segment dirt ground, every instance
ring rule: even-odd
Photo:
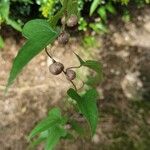
[[[78,62],[72,51],[72,50],[84,56],[84,59],[98,59],[103,64],[104,80],[97,88],[100,93],[101,97],[98,102],[101,118],[95,135],[92,140],[85,140],[78,138],[73,141],[63,141],[57,146],[56,150],[131,150],[149,150],[150,144],[150,63],[150,7],[145,7],[145,8],[137,10],[132,14],[133,18],[130,22],[124,23],[121,20],[119,16],[115,21],[109,22],[110,31],[108,34],[96,36],[97,47],[85,49],[81,43],[82,39],[72,38],[69,45],[64,48],[56,44],[53,54],[55,58],[64,63],[65,67],[70,66],[77,66]],[[0,131],[0,150],[26,150],[28,145],[26,138],[28,134],[38,121],[44,117],[49,109],[55,106],[61,106],[65,111],[69,108],[64,108],[64,105],[67,105],[63,99],[67,90],[71,85],[65,78],[63,75],[55,77],[49,73],[48,67],[51,62],[44,52],[41,53],[28,64],[12,86],[6,96],[3,93],[13,59],[17,53],[19,47],[23,44],[24,40],[18,34],[16,40],[16,33],[7,30],[2,32],[5,34],[5,45],[4,49],[0,50]],[[42,150],[42,147],[38,147],[37,150]]]

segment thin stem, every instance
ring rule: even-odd
[[[83,65],[82,66],[81,62],[79,66],[72,67],[66,68],[69,69],[77,69],[82,67]],[[73,50],[73,52],[77,57],[77,55]]]
[[[69,80],[67,80],[71,82],[76,91],[77,91],[76,85],[75,85],[73,81]]]
[[[68,0],[64,0],[63,5],[60,11],[57,12],[55,16],[53,16],[50,20],[51,26],[54,27],[56,26],[58,21],[63,15],[67,8]]]
[[[49,53],[47,49],[47,46],[45,49],[46,54],[51,58],[53,62],[56,62],[53,58]]]
[[[69,69],[76,69],[82,67],[82,65],[80,65],[78,66],[66,68]]]
[[[84,86],[85,84],[82,80],[82,85],[78,90],[78,91],[82,89]]]
[[[77,88],[73,81],[67,79],[73,86],[76,91],[77,91]],[[63,70],[63,72],[66,76],[66,71]]]

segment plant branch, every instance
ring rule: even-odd
[[[53,62],[56,62],[54,59],[49,53],[47,49],[47,46],[45,49],[46,54],[51,58]]]
[[[51,25],[53,28],[57,25],[58,21],[63,15],[65,12],[67,8],[68,0],[64,0],[63,3],[62,8],[59,10],[61,11],[59,11],[52,17],[51,17],[49,21]]]
[[[77,69],[82,67],[82,65],[80,65],[78,66],[66,68],[69,69]]]

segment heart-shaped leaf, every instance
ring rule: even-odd
[[[56,145],[59,141],[61,137],[65,137],[67,135],[67,131],[63,128],[59,126],[53,126],[51,129],[50,127],[49,134],[46,141],[45,150],[53,150]]]
[[[67,92],[70,97],[76,101],[80,110],[85,117],[89,123],[91,128],[92,134],[96,133],[95,132],[98,120],[98,110],[96,105],[96,101],[98,97],[98,94],[96,90],[95,89],[91,89],[87,91],[86,92],[83,96],[81,96],[73,89],[69,89],[68,92]]]
[[[93,60],[88,60],[84,62],[83,66],[87,67],[93,70],[97,73],[94,77],[90,76],[88,76],[88,81],[87,79],[86,84],[91,85],[89,86],[94,86],[100,83],[101,82],[103,77],[102,76],[102,68],[101,64],[97,61]]]
[[[48,22],[45,20],[39,19],[35,19],[37,20],[28,21],[30,22],[26,23],[23,29],[23,35],[28,39],[27,41],[19,51],[15,59],[14,60],[13,64],[8,81],[7,88],[11,85],[17,76],[22,70],[25,65],[34,57],[42,51],[46,46],[54,41],[58,35],[58,32],[53,30],[50,26]]]
[[[80,56],[75,53],[75,54],[79,61],[81,66],[84,66],[89,68],[93,70],[97,73],[94,77],[92,76],[88,76],[88,79],[85,83],[91,86],[94,86],[98,84],[102,81],[103,77],[102,70],[102,66],[100,62],[94,60],[90,60],[84,61],[80,58]]]

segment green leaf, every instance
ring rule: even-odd
[[[46,140],[48,136],[48,130],[47,130],[43,132],[42,132],[39,137],[30,144],[29,149],[33,149],[34,148],[41,143],[41,142],[46,141]]]
[[[91,3],[90,13],[90,17],[92,15],[102,1],[103,0],[93,0],[92,5]]]
[[[88,60],[82,65],[89,68],[93,70],[97,73],[94,77],[90,76],[88,76],[88,80],[87,80],[86,84],[93,86],[99,84],[101,81],[103,77],[102,76],[102,68],[101,64],[97,61],[93,60]]]
[[[50,17],[49,21],[50,23],[53,28],[56,28],[58,22],[61,17],[62,19],[62,17],[66,11],[67,10],[68,0],[63,0],[63,2],[62,0],[63,4],[61,8],[54,16]]]
[[[78,1],[76,0],[68,0],[67,11],[67,15],[70,16],[73,14],[78,16]]]
[[[58,32],[53,30],[50,26],[48,22],[45,20],[39,19],[34,20],[30,21],[26,24],[25,25],[23,29],[23,35],[28,39],[27,41],[19,51],[15,59],[14,60],[13,64],[8,81],[7,86],[7,88],[11,85],[17,76],[22,70],[24,66],[28,64],[28,62],[43,50],[46,46],[54,41],[58,35]]]
[[[112,3],[108,3],[106,6],[106,8],[110,13],[115,14],[116,14],[116,10],[114,6],[113,7]]]
[[[70,123],[72,129],[74,129],[79,135],[83,135],[85,131],[84,132],[84,128],[82,128],[80,124],[76,121],[74,120],[72,120],[68,123]]]
[[[82,98],[80,96],[74,89],[70,88],[67,92],[67,93],[69,96],[70,97],[74,100],[78,101],[82,101]]]
[[[108,29],[106,25],[103,23],[101,22],[103,21],[98,21],[100,22],[92,23],[89,24],[90,28],[92,28],[92,30],[93,30],[97,33],[103,33],[101,32],[108,33]]]
[[[96,102],[99,96],[96,90],[95,89],[92,89],[88,90],[85,94],[84,96],[83,94],[83,100],[84,98],[86,108],[85,110],[86,116],[85,114],[86,118],[90,118],[87,120],[89,120],[91,127],[93,135],[95,133],[98,121],[98,111]]]
[[[102,68],[101,67],[100,63],[98,61],[92,60],[87,60],[86,63],[85,61],[83,65],[97,72],[97,73],[101,73]]]
[[[129,22],[131,18],[130,13],[126,8],[123,13],[122,20],[125,22]]]
[[[96,90],[95,89],[91,89],[87,91],[86,92],[83,96],[78,95],[78,93],[73,89],[69,89],[68,92],[67,92],[70,97],[76,101],[80,110],[85,117],[89,123],[91,128],[92,134],[93,135],[95,133],[98,120],[98,112],[96,104],[96,99],[98,98],[98,94]]]
[[[20,32],[22,31],[21,25],[15,21],[10,19],[11,18],[7,18],[6,21],[7,24],[11,26],[15,29]]]
[[[102,70],[102,66],[101,65],[98,61],[92,60],[83,61],[80,57],[79,55],[75,54],[77,57],[79,61],[81,66],[84,66],[89,68],[93,70],[97,73],[94,77],[90,76],[88,76],[88,81],[85,83],[91,86],[95,86],[95,85],[100,83],[103,78]]]
[[[61,112],[59,108],[54,108],[48,112],[48,116],[53,116],[57,118],[60,118],[61,114]]]
[[[61,138],[66,140],[70,140],[74,139],[74,137],[71,133],[67,132],[67,134],[63,137]]]
[[[53,150],[56,145],[59,141],[61,137],[65,137],[67,134],[66,130],[65,129],[60,127],[61,126],[54,126],[49,130],[49,134],[46,142],[45,149],[46,150]]]
[[[15,29],[21,32],[22,30],[20,24],[19,24],[13,20],[12,21],[9,17],[9,12],[10,4],[9,0],[1,0],[0,5],[0,17],[2,17],[2,20],[6,21],[7,24],[11,26]]]
[[[1,0],[0,5],[0,15],[2,18],[2,19],[6,20],[8,17],[9,13],[9,9],[10,5],[9,0]]]
[[[4,42],[2,37],[0,35],[0,48],[3,48],[4,46]]]
[[[98,9],[98,13],[102,19],[106,22],[107,18],[107,15],[106,8],[103,6]]]
[[[61,4],[63,5],[64,0],[60,0]]]
[[[57,108],[53,108],[55,109],[52,109],[49,113],[48,117],[44,119],[39,123],[37,125],[31,132],[29,136],[29,139],[33,138],[34,136],[46,130],[47,130],[52,127],[56,125],[57,124],[61,124],[63,123],[64,125],[64,118],[62,117],[61,116],[60,110]]]

